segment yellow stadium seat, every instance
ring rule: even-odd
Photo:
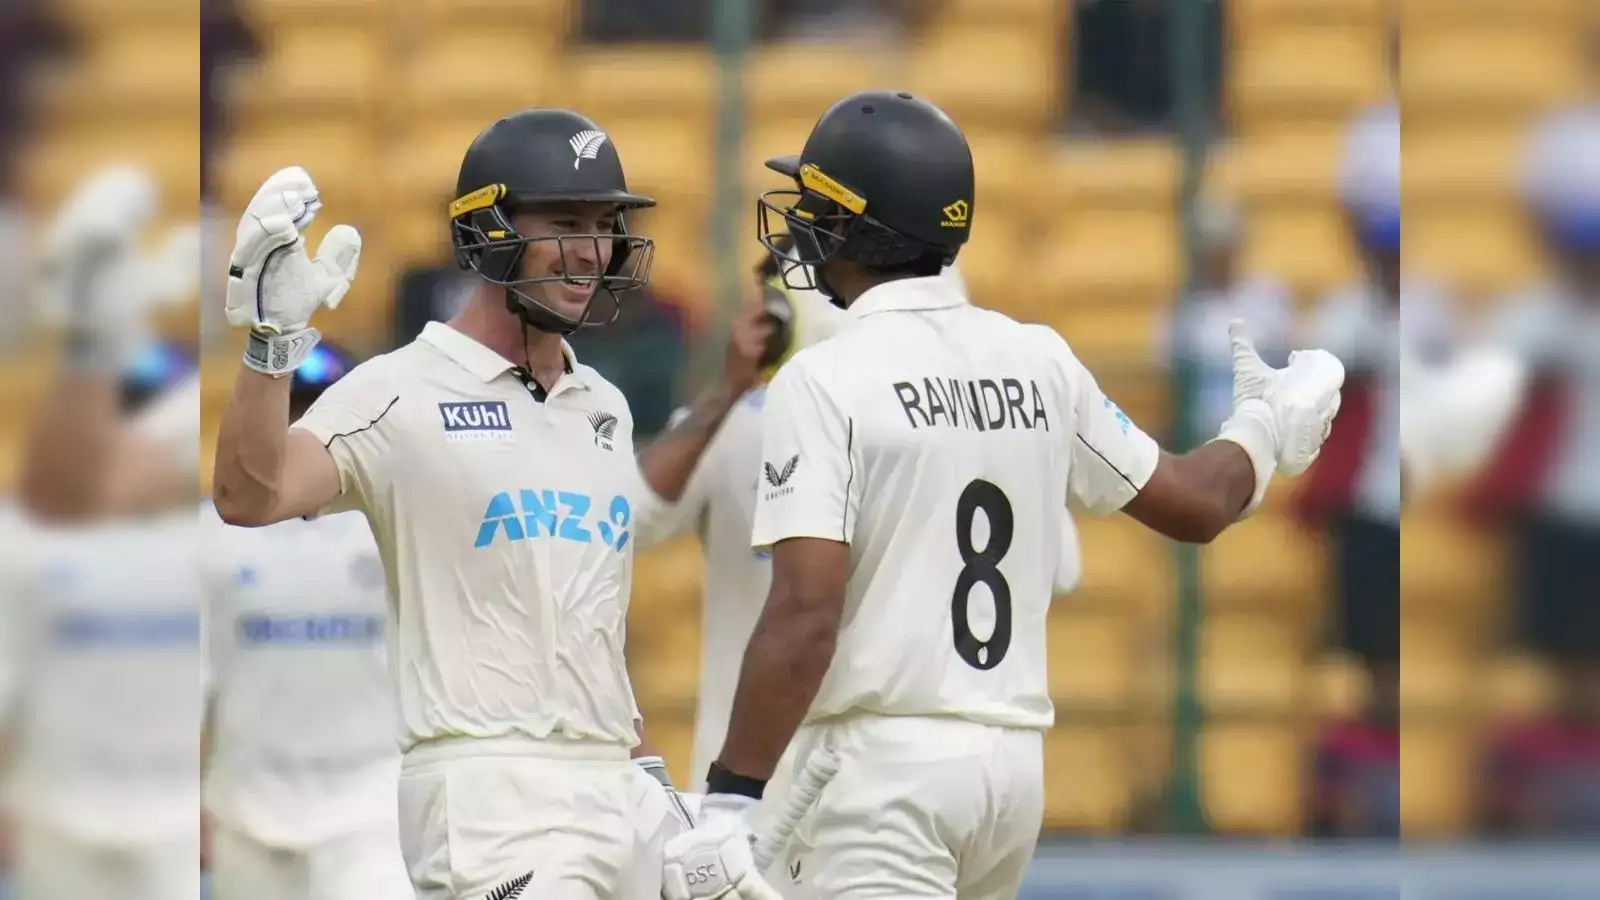
[[[289,165],[302,165],[315,181],[331,214],[348,219],[375,196],[369,174],[372,170],[371,133],[358,122],[328,120],[316,122],[286,121],[271,125],[263,124],[239,131],[224,145],[217,164],[216,185],[225,216],[236,218],[265,179],[278,170]]]
[[[1048,620],[1049,678],[1051,696],[1059,707],[1074,710],[1119,711],[1127,708],[1132,690],[1135,664],[1133,625],[1127,616],[1116,612],[1078,611],[1068,603],[1057,603]]]
[[[744,81],[749,113],[761,119],[771,112],[781,111],[783,115],[809,119],[813,122],[836,101],[847,94],[898,80],[891,60],[883,53],[810,46],[774,46],[759,49],[750,56],[745,66]]]
[[[1322,127],[1308,127],[1254,136],[1238,142],[1217,157],[1210,177],[1221,192],[1239,198],[1250,207],[1275,205],[1327,207],[1337,196],[1338,173],[1345,146],[1343,121]]]
[[[171,118],[151,118],[142,123],[143,130],[134,137],[117,121],[97,126],[87,122],[55,130],[46,138],[29,142],[22,148],[20,188],[28,206],[47,214],[85,178],[98,168],[110,164],[131,162],[148,166],[161,187],[164,209],[191,213],[198,208],[199,188],[196,166],[199,139],[197,119],[182,116]]]
[[[1531,656],[1507,656],[1495,660],[1488,672],[1487,712],[1490,717],[1497,720],[1517,719],[1547,713],[1553,709],[1556,692],[1555,675],[1547,662]]]
[[[1400,701],[1406,713],[1428,716],[1441,714],[1458,715],[1481,698],[1476,671],[1478,662],[1467,629],[1441,616],[1402,615],[1400,623],[1402,655],[1400,678]]]
[[[1171,209],[1113,209],[1094,208],[1071,210],[1051,231],[1047,253],[1042,254],[1039,290],[1046,296],[1057,296],[1067,303],[1084,303],[1096,297],[1128,309],[1144,322],[1151,322],[1150,310],[1158,299],[1172,296],[1179,283],[1181,271],[1177,230]],[[1155,333],[1152,325],[1142,325],[1140,338],[1135,346],[1148,347]]]
[[[1330,24],[1375,27],[1383,25],[1388,17],[1391,0],[1233,0],[1228,13],[1233,18],[1255,25],[1323,25]]]
[[[1306,669],[1303,627],[1291,618],[1267,615],[1213,615],[1207,616],[1201,634],[1200,673],[1200,694],[1206,708],[1216,713],[1291,714],[1304,699]]]
[[[480,132],[492,123],[480,116],[440,118],[417,124],[410,130],[394,136],[388,150],[387,165],[375,175],[383,178],[389,196],[402,196],[437,204],[442,208],[454,199],[458,173],[465,153]]]
[[[1047,152],[1051,189],[1042,193],[1071,210],[1087,208],[1167,210],[1177,198],[1181,168],[1178,152],[1170,140],[1129,139],[1110,141],[1074,141],[1060,144]]]
[[[198,23],[193,20],[121,27],[89,37],[79,52],[81,66],[69,73],[74,105],[124,114],[181,111],[197,117],[199,97],[198,69],[200,60]]]
[[[1299,29],[1285,27],[1255,35],[1249,45],[1241,47],[1230,78],[1230,98],[1235,120],[1246,135],[1266,124],[1279,131],[1298,122],[1346,119],[1386,94],[1385,43],[1381,29],[1360,27]]]
[[[1199,747],[1202,800],[1211,829],[1229,835],[1287,836],[1297,833],[1301,825],[1305,762],[1304,749],[1295,730],[1289,725],[1253,724],[1218,724],[1208,726],[1202,734]]]
[[[1074,604],[1093,604],[1145,612],[1154,606],[1169,603],[1172,596],[1172,550],[1164,540],[1133,520],[1123,516],[1101,517],[1078,514],[1075,518],[1083,560],[1083,576],[1072,596]],[[1127,404],[1119,395],[1115,395],[1119,404]]]
[[[693,121],[708,121],[715,111],[716,60],[705,50],[668,47],[608,47],[574,49],[561,64],[566,80],[562,91],[571,93],[568,102],[592,117],[603,129],[611,127],[613,119],[640,113],[656,116],[682,115]]]
[[[54,0],[51,5],[52,12],[63,22],[77,30],[89,31],[117,29],[132,23],[159,23],[172,24],[196,21],[196,4],[190,0],[148,0],[138,3],[127,3],[120,0]]]
[[[1473,735],[1465,728],[1408,722],[1400,734],[1401,762],[1401,828],[1408,838],[1434,838],[1460,835],[1469,827],[1474,805],[1472,787],[1477,770]]]
[[[1517,120],[1476,123],[1470,129],[1455,121],[1436,128],[1406,127],[1402,147],[1404,204],[1477,198],[1508,200],[1516,193],[1528,133]]]
[[[973,156],[977,205],[974,220],[986,223],[980,228],[987,228],[1001,210],[1008,207],[1016,211],[1018,224],[1031,224],[1039,202],[1039,186],[1035,176],[1037,161],[1048,149],[1037,136],[1022,132],[985,128],[969,133],[968,140]]]
[[[1287,611],[1315,609],[1316,600],[1324,590],[1325,553],[1316,538],[1285,517],[1259,513],[1231,527],[1201,552],[1200,560],[1203,591],[1208,605],[1214,608],[1232,605],[1271,608]]]
[[[1401,603],[1408,608],[1440,608],[1453,611],[1487,609],[1501,595],[1505,577],[1503,549],[1491,536],[1475,530],[1467,523],[1445,511],[1433,513],[1419,511],[1402,519],[1404,537],[1401,556]]]
[[[1244,253],[1244,267],[1247,272],[1272,274],[1283,279],[1299,298],[1312,300],[1350,282],[1358,273],[1345,221],[1337,207],[1331,203],[1320,206],[1288,206],[1272,205],[1252,206]]]
[[[646,735],[650,743],[664,759],[669,770],[680,779],[678,784],[688,786],[677,773],[689,773],[692,762],[694,735],[694,720],[692,711],[666,711],[658,715],[646,714]]]
[[[1460,26],[1434,25],[1406,37],[1404,87],[1407,119],[1421,121],[1453,111],[1477,117],[1503,110],[1529,113],[1582,96],[1583,83],[1576,41],[1566,38],[1569,32],[1558,26],[1519,26],[1500,23]]]
[[[548,39],[553,45],[562,41],[569,31],[571,14],[576,3],[572,0],[385,0],[408,11],[416,11],[418,19],[429,25],[466,21],[487,21],[513,27],[531,29],[548,33]]]
[[[1521,287],[1542,274],[1539,252],[1516,206],[1504,201],[1490,200],[1475,202],[1469,197],[1458,201],[1429,198],[1407,201],[1403,240],[1405,264],[1410,271],[1454,285],[1464,293],[1489,294]]]
[[[1315,715],[1319,721],[1336,721],[1352,719],[1362,711],[1370,694],[1370,678],[1364,667],[1352,657],[1339,653],[1328,653],[1316,662],[1311,673],[1315,692]]]
[[[1465,22],[1481,23],[1522,24],[1537,22],[1553,24],[1577,24],[1589,0],[1398,0],[1397,4],[1401,26],[1436,27]]]
[[[417,122],[439,116],[481,118],[481,128],[516,110],[540,105],[552,96],[558,62],[545,46],[545,39],[534,31],[511,29],[496,21],[494,25],[450,27],[428,36],[412,57],[398,66],[395,103],[402,118],[418,116]]]
[[[795,186],[794,180],[766,168],[765,163],[769,158],[799,154],[816,120],[814,115],[785,115],[776,110],[752,118],[743,141],[741,170],[744,175],[744,187],[750,191],[793,190]]]
[[[241,5],[247,19],[270,30],[273,25],[288,22],[298,22],[303,24],[348,21],[362,21],[375,24],[385,17],[398,17],[406,12],[405,0],[246,0]]]
[[[379,235],[375,236],[392,256],[397,264],[403,266],[445,262],[451,259],[452,252],[448,216],[443,202],[390,212],[383,221]]]
[[[1076,355],[1093,371],[1099,372],[1118,366],[1128,366],[1132,361],[1152,360],[1156,313],[1150,306],[1134,306],[1119,308],[1112,306],[1080,307],[1067,302],[1043,320],[1068,341]]]
[[[704,574],[704,561],[697,538],[686,536],[667,541],[638,554],[635,567],[634,580],[637,585],[651,585],[651,597],[660,596],[697,605]]]
[[[986,205],[981,214],[974,219],[983,223],[974,229],[968,243],[962,249],[958,258],[960,272],[975,303],[1024,320],[1033,320],[1037,315],[1036,305],[1039,298],[1025,279],[1018,275],[1028,270],[1032,254],[1027,251],[1032,235],[1003,207]]]
[[[649,627],[633,629],[630,639],[630,647],[629,656],[637,676],[634,686],[641,708],[693,708],[699,690],[700,632],[698,617],[672,617],[660,616],[649,620]]]
[[[274,32],[272,40],[266,44],[261,62],[247,70],[242,85],[230,95],[243,116],[274,115],[298,118],[318,115],[365,116],[371,106],[392,90],[387,78],[387,48],[380,37],[357,25],[338,27],[320,25],[313,27],[285,27]]]
[[[698,209],[709,209],[714,199],[715,150],[712,123],[681,115],[649,116],[635,114],[617,117],[604,126],[623,162],[630,188],[652,194],[662,205],[688,205]]]
[[[996,26],[1005,25],[1025,29],[1050,29],[1059,27],[1061,7],[1055,0],[942,0],[936,11],[936,27],[945,28],[963,26]]]
[[[1125,737],[1118,730],[1109,728],[1058,725],[1045,736],[1045,828],[1082,833],[1112,834],[1124,831],[1132,815],[1133,787]]]
[[[941,29],[919,41],[912,56],[908,80],[910,90],[943,108],[971,134],[980,132],[985,126],[1008,127],[1038,131],[1048,127],[1058,113],[1063,82],[1059,69],[1058,34],[1053,30],[1036,30],[1025,28],[963,26],[951,29]]]

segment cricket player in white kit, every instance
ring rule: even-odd
[[[210,830],[211,900],[336,900],[356,896],[382,900],[411,900],[414,896],[400,851],[396,788],[400,764],[386,644],[389,607],[384,570],[365,516],[352,512],[251,530],[225,526],[208,505],[202,520],[202,567],[208,602],[208,750],[203,793]],[[292,376],[291,417],[298,419],[323,391],[355,366],[354,359],[328,342],[320,342]]]
[[[562,335],[614,319],[619,293],[646,283],[653,244],[625,229],[626,213],[654,202],[627,189],[617,149],[594,122],[566,110],[537,109],[511,114],[488,127],[465,152],[449,222],[459,262],[485,281],[452,322],[431,324],[415,342],[358,366],[289,428],[287,375],[319,337],[307,322],[318,306],[337,304],[356,271],[360,240],[353,228],[335,225],[312,261],[301,233],[322,205],[305,171],[285,169],[265,183],[242,218],[230,270],[229,321],[250,328],[250,345],[219,435],[214,498],[219,515],[233,525],[260,526],[300,516],[360,509],[375,536],[396,608],[390,654],[397,681],[403,762],[399,786],[401,844],[413,885],[422,900],[526,897],[613,898],[659,893],[659,827],[678,798],[642,752],[639,718],[624,659],[625,625],[637,529],[660,503],[676,501],[705,446],[737,399],[754,383],[770,329],[757,306],[736,321],[723,379],[682,422],[635,457],[628,403],[614,386],[575,359]]]
[[[768,166],[795,178],[796,190],[764,194],[760,206],[764,244],[787,229],[795,249],[776,252],[788,278],[809,276],[850,318],[831,339],[797,354],[773,379],[764,409],[763,477],[752,544],[772,548],[773,585],[743,661],[726,744],[710,771],[697,828],[668,843],[665,888],[669,898],[772,897],[751,853],[748,820],[790,739],[797,740],[791,782],[805,786],[817,760],[832,759],[838,768],[791,838],[783,892],[794,897],[1014,898],[1033,852],[1043,813],[1042,733],[1054,722],[1046,675],[1045,621],[1062,547],[1062,503],[1070,496],[1095,515],[1123,511],[1173,539],[1205,543],[1260,504],[1274,470],[1299,472],[1315,458],[1337,407],[1343,367],[1320,351],[1298,353],[1286,370],[1270,370],[1240,339],[1234,412],[1217,439],[1182,457],[1165,453],[1108,400],[1059,334],[975,307],[937,274],[958,252],[975,222],[972,159],[965,138],[945,113],[908,93],[867,92],[842,99],[821,117],[799,157],[773,159]]]
[[[10,754],[7,798],[14,821],[14,895],[22,900],[99,896],[143,900],[180,900],[199,897],[199,785],[194,743],[200,727],[200,599],[194,529],[199,429],[197,381],[190,362],[162,363],[130,380],[135,361],[151,347],[150,312],[159,304],[186,297],[195,279],[194,245],[178,232],[154,255],[141,251],[141,239],[157,208],[158,192],[148,172],[120,166],[92,175],[62,207],[49,237],[43,286],[46,316],[65,331],[65,367],[33,418],[33,432],[23,464],[21,498],[26,512],[0,546],[0,595],[6,603],[0,682]]]

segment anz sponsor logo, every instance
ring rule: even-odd
[[[509,419],[507,404],[503,401],[483,401],[479,402],[450,402],[438,404],[447,442],[475,441],[495,441],[508,442],[516,440]]]
[[[113,648],[144,647],[149,648],[198,647],[200,640],[200,615],[196,612],[140,613],[113,613],[94,611],[65,611],[53,617],[50,630],[57,646],[79,648]]]
[[[490,499],[474,542],[476,548],[488,547],[503,539],[510,542],[537,539],[552,539],[584,544],[598,542],[617,551],[624,550],[630,539],[631,507],[626,497],[619,495],[597,505],[589,494],[548,489],[539,490],[523,489],[516,492],[500,492]]]
[[[246,645],[331,645],[370,644],[380,641],[384,632],[384,620],[381,616],[336,614],[309,616],[289,616],[262,614],[245,614],[238,619],[236,626],[239,641]]]

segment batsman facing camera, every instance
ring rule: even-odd
[[[1338,407],[1344,368],[1325,351],[1299,351],[1281,371],[1267,366],[1235,324],[1233,412],[1216,439],[1185,455],[1166,453],[1110,400],[1057,332],[974,307],[960,284],[939,274],[958,254],[976,220],[973,164],[965,137],[943,111],[905,92],[872,91],[845,97],[821,116],[800,154],[767,163],[795,180],[794,190],[764,194],[758,209],[761,237],[788,284],[815,285],[847,313],[834,336],[791,357],[768,388],[763,415],[763,467],[751,543],[772,553],[772,588],[745,651],[723,749],[708,773],[699,826],[666,847],[669,893],[676,900],[762,896],[762,876],[728,851],[748,835],[783,753],[793,754],[792,786],[827,782],[794,830],[784,869],[815,896],[845,896],[870,887],[904,896],[1015,897],[1036,843],[1043,804],[1043,733],[1053,723],[1044,644],[1048,611],[1064,542],[1063,496],[1096,516],[1123,511],[1169,538],[1204,543],[1258,507],[1276,470],[1299,474],[1316,459]],[[708,858],[727,869],[722,879],[688,878]],[[826,777],[816,767],[822,759],[838,760]]]

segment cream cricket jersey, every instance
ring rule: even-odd
[[[157,518],[66,528],[12,524],[4,548],[6,613],[3,624],[8,693],[6,725],[16,753],[9,776],[10,797],[19,818],[92,843],[132,844],[199,836],[196,815],[200,798],[196,751],[201,725],[201,595],[193,507]]]
[[[212,747],[204,784],[207,809],[219,820],[269,846],[300,847],[394,819],[399,762],[392,687],[385,648],[389,612],[384,570],[365,518],[353,511],[308,521],[292,520],[256,530],[225,526],[208,504],[202,515],[202,573],[207,595]]]
[[[1157,464],[1160,449],[1101,392],[1093,378],[1054,331],[971,306],[960,289],[937,277],[895,281],[866,292],[850,309],[852,321],[828,341],[800,353],[781,370],[768,391],[753,545],[766,547],[790,538],[818,538],[850,544],[852,564],[836,656],[808,716],[808,722],[851,713],[951,716],[1004,726],[1047,729],[1053,722],[1046,672],[1046,618],[1064,547],[1062,507],[1069,494],[1092,514],[1117,512],[1142,489]]]
[[[340,473],[343,493],[324,513],[355,509],[365,512],[383,561],[396,608],[390,658],[397,676],[403,750],[433,738],[550,736],[634,747],[636,709],[624,661],[625,621],[631,577],[634,521],[643,506],[656,502],[638,473],[633,453],[631,416],[624,395],[592,369],[569,358],[570,367],[541,402],[517,377],[510,362],[444,324],[432,322],[413,343],[361,365],[328,389],[296,427],[308,429],[328,447]]]

